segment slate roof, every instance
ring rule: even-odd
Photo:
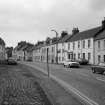
[[[94,28],[84,31],[78,33],[74,35],[71,35],[73,36],[67,39],[68,43],[70,40],[71,42],[74,41],[81,40],[93,37],[95,37],[96,34],[101,30],[102,30],[102,27],[98,27]]]
[[[62,43],[68,41],[66,40],[72,36],[70,35],[65,35],[67,36],[62,37],[64,38],[60,37],[58,43]]]
[[[53,39],[52,44],[49,45],[53,45],[57,43],[58,43],[58,42],[60,38],[61,37],[56,37],[58,38],[54,37],[56,38],[52,39],[52,41]]]
[[[104,39],[105,39],[105,29],[104,31],[100,33],[97,35],[96,34],[95,40]]]

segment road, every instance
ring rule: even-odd
[[[49,68],[50,74],[64,81],[68,84],[74,88],[72,89],[76,89],[76,91],[77,91],[84,96],[86,96],[86,100],[89,101],[90,105],[105,105],[105,75],[97,74],[93,74],[90,69],[91,68],[85,67],[87,68],[83,67],[79,68],[80,69],[72,68],[68,69],[63,67],[63,65],[49,64]],[[37,67],[41,68],[45,71],[47,72],[47,68],[45,67],[47,67],[45,63],[39,63],[35,62],[33,65]],[[31,63],[27,63],[31,65],[33,64]]]
[[[13,66],[5,65],[0,65],[0,105],[51,105],[39,84],[36,80],[37,78],[30,73],[28,69],[24,68],[20,65]]]

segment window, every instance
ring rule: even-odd
[[[73,49],[75,49],[75,42],[73,42]]]
[[[68,54],[68,59],[70,59],[70,54]]]
[[[70,50],[70,43],[68,43],[68,50]]]
[[[80,41],[78,41],[78,48],[80,48]]]
[[[100,49],[100,41],[98,41],[98,49]]]
[[[80,59],[80,53],[78,53],[78,59]]]
[[[91,53],[88,53],[88,60],[92,59],[91,58]]]
[[[83,53],[83,59],[85,59],[85,53]]]
[[[91,41],[89,40],[88,40],[88,47],[89,49],[91,45]]]
[[[73,59],[73,54],[74,53],[70,54],[70,59]]]
[[[74,61],[76,58],[76,54],[74,54]]]
[[[83,40],[83,48],[85,48],[85,40]]]
[[[98,57],[98,63],[100,63],[101,56],[99,54]]]
[[[104,41],[104,50],[105,48],[105,39]]]
[[[103,57],[104,59],[104,63],[105,61],[105,55]]]

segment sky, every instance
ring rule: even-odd
[[[101,25],[101,21],[104,19],[105,13],[105,0],[0,0],[0,37],[2,37],[6,43],[6,46],[11,46],[15,47],[19,41],[25,41],[30,42],[34,44],[38,41],[41,41],[46,39],[46,37],[53,37],[56,35],[54,31],[50,31],[52,30],[56,30],[59,34],[59,37],[62,30],[63,31],[68,31],[70,34],[73,28],[74,27],[78,27],[80,31],[81,31]]]

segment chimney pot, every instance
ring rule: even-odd
[[[72,35],[77,34],[79,31],[78,26],[77,28],[73,28],[72,33]]]

